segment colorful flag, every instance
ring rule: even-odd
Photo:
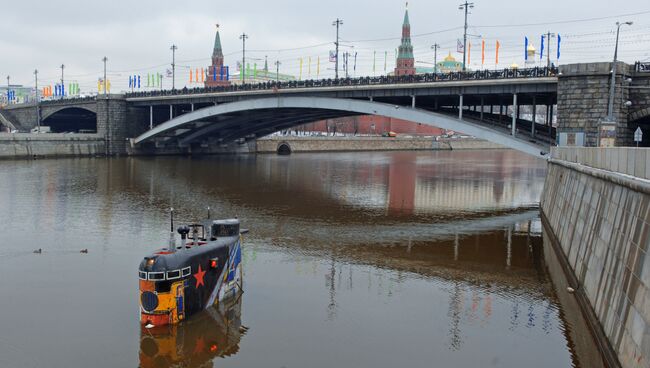
[[[544,59],[543,58],[545,46],[545,39],[544,35],[541,36],[540,45],[540,60]]]
[[[190,68],[189,75],[189,82],[190,84],[193,83],[193,72]]]
[[[373,75],[376,71],[376,51],[374,51],[373,56]]]
[[[482,44],[481,57],[481,65],[484,65],[485,57],[485,40],[482,40]]]
[[[329,52],[329,61],[332,62],[336,62],[337,57],[336,52],[337,51],[331,50]]]
[[[525,37],[525,51],[524,49],[525,61],[529,60],[528,59],[528,39],[529,38]]]
[[[320,56],[318,56],[317,61],[317,78],[319,77],[320,73]]]
[[[302,80],[303,64],[303,58],[301,58],[300,57],[299,62],[300,67],[299,78],[297,79]]]
[[[470,59],[471,55],[471,42],[472,41],[468,42],[467,59],[467,64],[468,66],[471,65]]]
[[[499,54],[500,44],[498,40],[496,42],[496,53],[495,62],[495,66],[498,65],[499,61]]]
[[[311,57],[309,57],[308,60],[308,75],[310,79],[311,77]]]
[[[559,61],[560,55],[561,42],[561,38],[560,34],[558,34],[557,39],[557,57],[556,57]]]
[[[387,53],[389,52],[385,51],[385,59],[384,68],[384,72],[388,71],[387,70]]]
[[[457,52],[459,53],[463,53],[464,51],[464,43],[459,39],[457,39]]]

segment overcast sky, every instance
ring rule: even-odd
[[[209,66],[216,24],[220,24],[221,37],[227,64],[233,66],[242,57],[239,36],[243,31],[250,36],[247,42],[247,58],[261,69],[266,55],[270,65],[279,59],[282,63],[280,71],[300,76],[300,58],[303,62],[302,78],[316,77],[317,61],[320,56],[320,78],[333,76],[333,65],[326,61],[336,35],[332,22],[338,17],[345,21],[341,29],[342,44],[347,45],[341,50],[357,54],[357,75],[384,74],[384,56],[388,53],[387,70],[393,69],[395,48],[399,45],[405,2],[395,0],[342,0],[312,1],[274,0],[220,1],[208,0],[182,1],[125,0],[95,1],[66,0],[48,1],[16,1],[2,0],[0,30],[0,83],[5,86],[8,74],[12,84],[33,85],[33,70],[39,69],[39,85],[54,84],[60,77],[60,64],[65,64],[65,79],[78,81],[83,91],[96,91],[97,78],[102,74],[102,57],[107,55],[109,76],[115,92],[128,86],[128,75],[164,72],[171,62],[170,45],[177,44],[177,86],[189,83],[189,69]],[[562,34],[562,55],[559,62],[610,61],[613,55],[615,22],[632,20],[634,26],[621,28],[620,59],[625,61],[650,60],[650,3],[646,0],[619,1],[614,6],[610,0],[548,0],[540,2],[505,0],[474,0],[475,6],[469,17],[470,33],[481,37],[472,38],[471,68],[481,68],[481,39],[485,39],[487,47],[484,68],[494,68],[494,42],[501,42],[500,67],[523,63],[523,39],[526,35],[539,50],[539,36],[547,31]],[[412,0],[408,3],[416,60],[419,66],[429,66],[433,61],[432,43],[440,43],[439,60],[450,52],[461,61],[463,55],[456,53],[456,40],[462,37],[463,12],[458,9],[459,1]],[[550,53],[555,60],[555,40]],[[354,75],[352,57],[349,72]],[[570,22],[592,18],[604,19]],[[307,64],[311,56],[311,71]]]

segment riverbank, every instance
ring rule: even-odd
[[[272,136],[240,144],[234,142],[227,145],[218,144],[196,147],[170,148],[158,148],[154,151],[140,151],[136,149],[130,149],[129,155],[200,155],[272,153],[276,154],[284,149],[283,153],[326,152],[402,151],[429,150],[490,150],[507,148],[491,142],[472,138],[438,139],[431,137],[379,137],[375,136],[329,137],[280,136]],[[20,159],[42,157],[82,157],[105,155],[105,141],[102,136],[95,134],[69,134],[51,133],[45,134],[18,133],[14,134],[0,134],[0,159]]]
[[[433,137],[379,137],[365,136],[327,137],[273,136],[256,140],[256,153],[277,153],[284,150],[284,153],[317,152],[337,152],[370,151],[419,150],[471,150],[506,149],[505,147],[491,142],[472,138],[444,139],[437,140]]]
[[[96,134],[74,134],[52,133],[43,134],[23,133],[15,133],[13,134],[0,134],[0,159],[19,159],[41,157],[83,157],[101,155],[105,154],[105,143],[104,138]]]

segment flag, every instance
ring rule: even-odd
[[[481,57],[481,65],[484,65],[485,57],[485,40],[482,40],[482,44]]]
[[[498,40],[496,42],[496,51],[495,66],[498,65],[499,61],[499,54],[500,44]]]
[[[389,52],[385,51],[385,59],[384,68],[384,72],[388,71],[387,70],[387,53]]]
[[[132,76],[129,76],[129,88],[132,88],[133,83]]]
[[[301,58],[300,57],[299,62],[300,67],[299,78],[297,79],[302,80],[303,64],[303,58]]]
[[[166,69],[166,76],[168,77],[172,77],[173,75],[173,73],[171,69]]]
[[[459,53],[463,53],[464,51],[464,43],[459,39],[457,39],[457,52]]]
[[[257,77],[257,65],[255,62],[254,65],[253,78],[256,79]]]
[[[355,52],[354,59],[354,64],[353,69],[356,73],[357,57],[357,52]]]
[[[139,74],[137,77],[137,88],[140,89],[141,87],[141,77]]]
[[[309,57],[308,60],[308,75],[311,79],[311,57]]]
[[[190,84],[193,83],[193,72],[190,68],[189,75],[189,82]]]
[[[468,42],[467,57],[467,64],[468,66],[471,65],[470,59],[471,55],[471,42],[472,41]]]
[[[373,56],[373,75],[376,71],[376,51],[374,51]]]
[[[336,52],[337,51],[331,50],[329,52],[329,61],[332,62],[336,62],[337,57]]]
[[[545,39],[544,35],[541,36],[540,45],[540,60],[544,59],[543,58],[545,45],[544,39],[545,41]]]
[[[558,33],[557,40],[557,57],[558,61],[560,57],[561,38],[560,33],[559,35]]]
[[[317,78],[319,77],[320,73],[320,56],[318,56],[317,61]]]
[[[529,38],[525,37],[525,51],[524,49],[525,61],[529,60],[528,59],[528,39]]]

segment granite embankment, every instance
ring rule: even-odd
[[[650,259],[647,255],[650,238],[650,158],[650,149],[620,148],[565,148],[553,148],[541,203],[546,241],[555,249],[569,276],[569,287],[575,290],[575,296],[601,345],[604,360],[610,365],[619,365],[625,368],[650,367]]]

